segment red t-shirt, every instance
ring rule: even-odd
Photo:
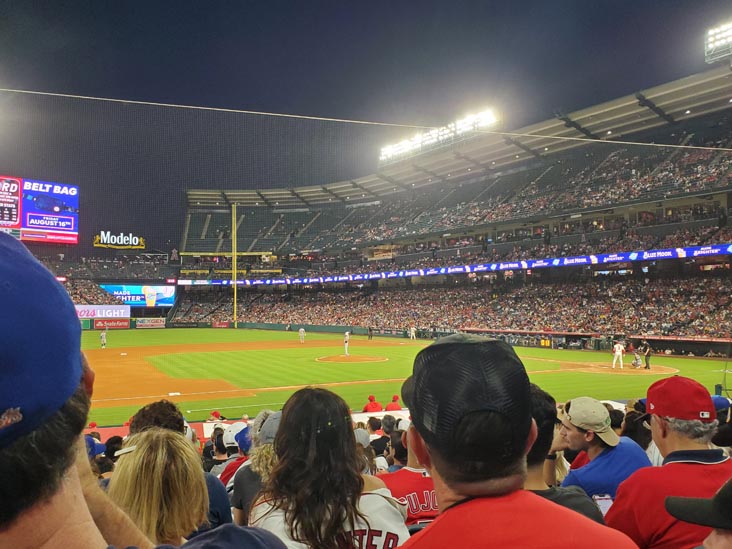
[[[391,402],[386,405],[385,411],[398,411],[402,409],[400,404],[397,402]]]
[[[613,504],[605,517],[606,524],[628,534],[641,548],[668,549],[681,549],[698,547],[713,529],[680,521],[673,517],[665,510],[664,501],[667,496],[711,498],[732,475],[732,461],[724,456],[720,450],[703,450],[699,451],[673,452],[666,457],[666,463],[660,467],[641,468],[620,484]]]
[[[637,549],[636,545],[623,533],[601,525],[574,511],[556,504],[525,490],[520,490],[504,496],[471,499],[454,505],[444,511],[428,526],[413,536],[401,548],[429,548],[442,549],[453,547],[476,549],[485,548],[521,548],[564,549],[578,547],[591,547],[595,549]]]
[[[391,492],[394,498],[407,505],[407,517],[406,524],[410,525],[433,520],[438,514],[438,510],[433,480],[424,469],[414,469],[407,466],[392,473],[383,473],[376,476],[384,482]]]

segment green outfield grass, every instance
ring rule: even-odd
[[[358,363],[339,363],[317,362],[318,357],[341,354],[343,349],[331,345],[342,342],[342,335],[308,333],[306,345],[291,349],[282,349],[193,353],[176,351],[175,345],[196,343],[263,342],[297,341],[297,334],[293,332],[213,329],[168,329],[162,330],[109,331],[108,350],[148,346],[171,345],[170,354],[152,356],[147,359],[154,367],[174,378],[222,379],[241,389],[276,388],[268,391],[254,391],[254,396],[229,396],[225,393],[203,400],[185,400],[185,395],[176,399],[187,418],[192,421],[205,419],[211,410],[219,409],[225,417],[236,418],[247,412],[252,417],[262,408],[279,409],[295,389],[291,386],[340,383],[329,388],[342,396],[355,411],[360,411],[370,393],[383,403],[388,402],[393,394],[399,394],[402,379],[410,374],[414,357],[421,347],[400,339],[385,338],[367,342],[365,336],[352,338],[350,352],[352,356],[375,356],[389,358],[386,362]],[[616,375],[611,371],[585,372],[559,371],[562,362],[582,367],[584,363],[610,365],[612,357],[607,353],[517,347],[516,351],[522,359],[532,380],[561,402],[577,396],[586,395],[601,399],[621,400],[643,396],[648,386],[665,375]],[[671,357],[653,355],[652,364],[678,369],[680,373],[698,380],[712,391],[715,384],[720,383],[728,363],[720,360]],[[92,408],[90,419],[101,425],[122,424],[140,407],[136,405],[110,408]],[[99,348],[99,332],[84,332],[82,343],[84,349]],[[400,380],[372,383],[353,383],[391,379]],[[633,355],[626,355],[627,369]]]

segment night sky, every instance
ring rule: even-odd
[[[115,0],[63,1],[0,1],[0,87],[146,101],[439,127],[468,113],[493,107],[509,130],[546,119],[558,108],[568,112],[705,70],[703,58],[704,30],[732,18],[732,2],[705,0],[556,0],[503,2],[447,0],[339,2]],[[163,249],[182,229],[183,188],[254,188],[321,184],[373,173],[379,146],[412,134],[413,130],[380,129],[203,113],[85,104],[77,101],[23,98],[0,92],[0,172],[80,185],[85,244],[99,228],[130,231],[150,220],[150,211],[137,202],[143,189],[170,205],[161,213],[153,244]]]

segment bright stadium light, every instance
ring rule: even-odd
[[[381,148],[379,161],[383,162],[420,151],[425,148],[453,140],[465,134],[479,130],[493,125],[498,121],[492,110],[487,110],[474,115],[469,115],[444,127],[434,129],[424,133],[420,133],[409,139]]]
[[[705,48],[705,61],[709,64],[729,59],[732,60],[732,22],[728,22],[708,30],[706,35]]]

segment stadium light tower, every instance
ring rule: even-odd
[[[729,60],[732,64],[732,20],[716,27],[709,29],[706,34],[705,43],[705,62],[709,64]]]

